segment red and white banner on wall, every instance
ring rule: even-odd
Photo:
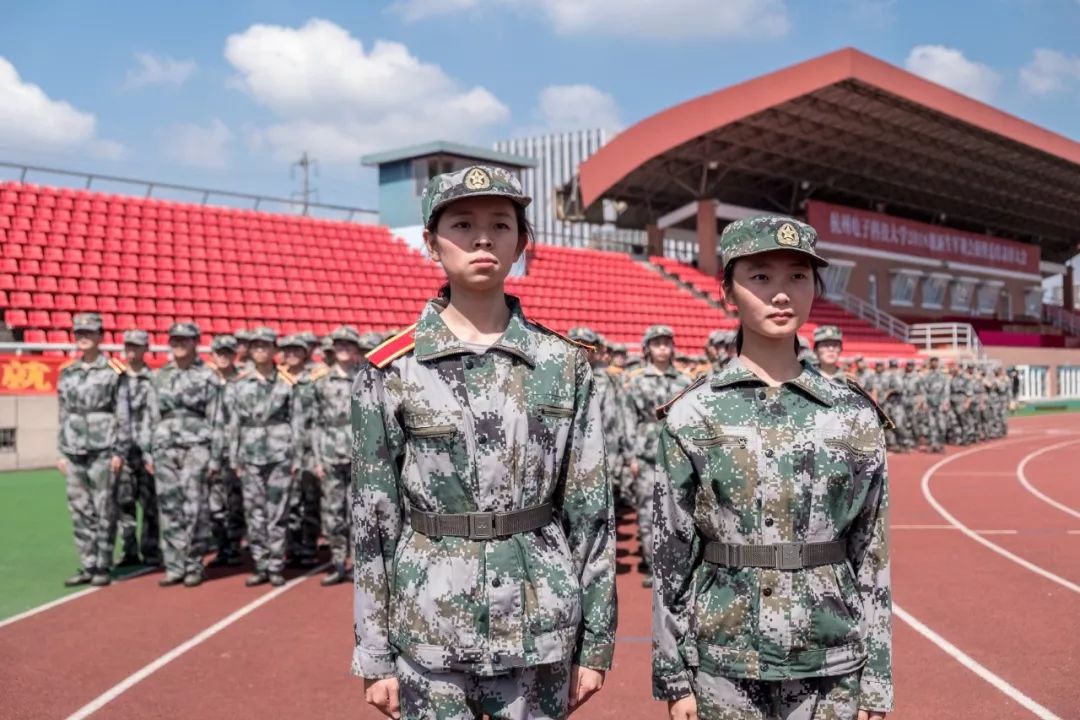
[[[819,240],[870,249],[1036,274],[1039,273],[1040,249],[1034,245],[927,224],[911,220],[810,200],[807,204],[808,222],[817,230]]]
[[[70,362],[69,358],[59,357],[0,355],[0,395],[46,395],[55,393],[61,368]]]

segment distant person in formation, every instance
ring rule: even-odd
[[[1008,430],[1008,416],[1012,383],[1003,365],[995,368],[992,383],[992,393],[995,423],[994,438],[1002,438],[1007,436]]]
[[[823,377],[833,382],[843,385],[847,384],[847,374],[841,369],[839,362],[843,344],[842,332],[839,327],[832,325],[824,325],[816,328],[813,335],[813,349],[818,361],[818,370]]]
[[[215,424],[220,414],[224,380],[198,357],[197,347],[201,332],[195,323],[177,322],[169,328],[169,343],[172,359],[155,374],[149,392],[146,420],[140,432],[140,444],[148,450],[147,469],[154,475],[160,515],[162,544],[166,575],[158,582],[163,588],[183,583],[188,587],[200,586],[204,578],[203,556],[207,549],[205,540],[208,534],[210,483],[220,470],[214,450]]]
[[[671,720],[851,720],[882,717],[893,708],[887,469],[882,424],[889,422],[855,382],[832,382],[798,359],[796,334],[824,289],[818,269],[828,264],[816,254],[814,228],[791,218],[764,216],[732,222],[720,237],[726,298],[740,316],[739,356],[718,373],[698,381],[659,413],[667,418],[659,433],[655,501],[655,584],[653,594],[653,695],[667,701]]]
[[[270,583],[276,587],[285,584],[284,572],[286,560],[290,494],[301,469],[304,413],[294,389],[297,382],[292,375],[274,363],[277,335],[270,327],[258,327],[251,332],[250,349],[252,368],[226,387],[224,439],[227,444],[229,463],[241,479],[249,548],[256,568],[245,582],[249,587]]]
[[[209,498],[210,528],[217,554],[209,563],[209,567],[236,566],[241,565],[241,544],[245,530],[242,490],[239,478],[228,462],[226,444],[220,440],[213,446],[216,455],[214,465],[219,471],[210,479]],[[217,335],[211,341],[211,367],[224,384],[234,382],[240,374],[235,365],[237,341],[231,334]]]
[[[897,359],[893,358],[888,361],[888,370],[881,375],[879,383],[876,387],[878,398],[884,410],[892,420],[893,426],[886,430],[886,437],[889,450],[901,453],[907,453],[912,449],[913,443],[909,430],[909,425],[905,402],[905,381]]]
[[[950,368],[950,379],[949,386],[951,410],[949,420],[948,443],[955,445],[966,445],[971,444],[969,431],[966,425],[967,421],[967,407],[970,402],[967,377],[963,372],[962,362],[957,361]]]
[[[80,357],[62,367],[57,386],[59,421],[58,449],[61,456],[57,468],[66,475],[67,497],[80,569],[64,583],[69,587],[89,583],[102,587],[110,583],[117,523],[116,484],[131,443],[129,408],[124,363],[115,359],[107,359],[100,349],[103,328],[101,316],[96,313],[80,313],[74,317],[74,335]]]
[[[926,426],[927,414],[925,391],[922,374],[916,370],[916,362],[912,359],[908,359],[905,363],[904,372],[901,376],[903,402],[905,419],[907,423],[907,434],[910,439],[910,448],[914,449],[919,447],[922,438],[929,438],[929,431]]]
[[[336,365],[337,361],[335,352],[333,348],[333,341],[328,335],[320,340],[320,349],[323,363],[328,367],[333,367]]]
[[[234,361],[236,366],[239,371],[243,372],[251,369],[251,361],[249,355],[250,344],[252,333],[249,329],[240,328],[233,333],[236,343],[235,357]]]
[[[314,471],[316,463],[312,445],[314,417],[314,404],[313,381],[329,371],[324,364],[315,365],[311,360],[309,340],[302,333],[279,338],[277,345],[281,352],[283,361],[280,368],[297,381],[293,391],[302,414],[301,425],[304,430],[299,442],[300,454],[300,474],[293,484],[289,504],[289,537],[287,555],[294,564],[301,567],[311,567],[315,565],[320,531],[320,517],[319,508],[320,494],[319,481]]]
[[[653,486],[659,428],[655,410],[691,384],[691,379],[673,366],[672,361],[675,349],[674,331],[666,325],[654,325],[646,329],[642,339],[642,355],[646,362],[641,370],[631,373],[627,380],[626,395],[627,426],[633,446],[630,470],[633,480],[634,495],[642,560],[638,569],[645,575],[641,583],[646,587],[652,587],[652,520]]]
[[[601,339],[595,331],[587,327],[576,327],[567,332],[570,339],[588,348],[588,356],[593,372],[593,390],[599,402],[606,449],[607,477],[612,481],[613,495],[621,490],[615,481],[621,471],[621,458],[626,441],[625,416],[616,386],[619,380],[607,372],[603,359]]]
[[[322,533],[329,543],[332,567],[322,581],[323,586],[335,585],[349,580],[351,576],[347,567],[350,540],[352,431],[351,414],[351,395],[354,382],[359,371],[361,358],[360,335],[352,326],[342,326],[333,331],[330,337],[336,362],[333,367],[312,373],[312,446],[314,457],[314,471],[321,494],[321,519]]]
[[[925,423],[930,452],[939,453],[944,452],[944,446],[948,433],[948,421],[951,410],[950,405],[950,380],[948,375],[940,369],[939,357],[931,356],[928,361],[928,368],[922,379],[926,405],[926,418]]]
[[[444,268],[448,282],[422,312],[415,326],[376,347],[357,377],[353,397],[353,514],[355,545],[355,648],[352,670],[365,679],[365,700],[387,714],[407,718],[564,718],[600,688],[613,656],[616,614],[613,510],[604,459],[604,437],[593,371],[582,347],[526,319],[518,300],[504,293],[504,280],[532,237],[523,209],[529,201],[515,176],[499,167],[473,166],[432,178],[423,194],[424,239],[430,256]]]
[[[141,330],[129,330],[124,333],[125,379],[129,404],[130,435],[133,439],[120,476],[117,492],[118,516],[118,531],[121,539],[122,557],[120,564],[124,566],[145,565],[155,567],[161,564],[157,502],[153,476],[148,473],[145,466],[144,452],[137,442],[139,429],[145,421],[148,395],[153,373],[144,361],[149,342],[148,332]],[[141,510],[141,528],[139,521],[139,510]]]

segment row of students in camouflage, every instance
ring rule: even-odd
[[[351,449],[347,389],[363,351],[376,345],[376,338],[346,327],[334,331],[323,353],[332,359],[336,348],[343,362],[305,373],[299,380],[272,362],[275,349],[295,347],[299,340],[290,336],[277,343],[274,331],[263,327],[243,334],[243,346],[252,349],[253,361],[238,353],[241,343],[231,335],[214,337],[209,364],[195,354],[200,333],[195,323],[175,323],[168,332],[172,360],[155,373],[143,362],[149,339],[144,331],[128,331],[124,337],[126,363],[100,354],[101,318],[86,312],[76,317],[75,333],[83,356],[62,370],[59,397],[61,467],[68,476],[69,499],[82,568],[66,584],[108,584],[116,528],[123,542],[123,564],[165,565],[161,586],[198,586],[203,580],[203,559],[211,539],[219,552],[210,565],[240,565],[240,544],[246,534],[256,569],[247,584],[283,583],[284,537],[290,505],[302,501],[291,489],[304,454],[317,437],[319,452],[311,451],[310,468],[314,476],[326,475],[325,482],[316,481],[315,493],[321,493],[322,517],[316,517],[331,547],[332,567],[323,584],[334,584],[347,580],[348,520],[347,486],[341,464]],[[288,548],[291,558],[301,556],[300,548]],[[136,528],[137,507],[141,509],[142,528]]]

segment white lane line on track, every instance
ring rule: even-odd
[[[894,603],[892,613],[921,635],[969,670],[1042,720],[1061,720],[1060,717],[1034,700],[975,660],[944,638]]]
[[[950,525],[892,525],[889,529],[896,530],[936,530],[955,531],[959,529]],[[1020,531],[1013,529],[983,529],[972,531],[982,535],[1018,535]]]
[[[1005,444],[1014,443],[1004,443],[988,447],[977,447],[955,454],[940,461],[928,469],[924,474],[921,481],[921,487],[924,498],[945,520],[969,538],[1011,561],[1073,592],[1080,594],[1080,586],[1041,567],[1023,558],[988,540],[969,528],[949,513],[933,495],[930,489],[930,481],[938,469],[958,459],[992,448],[1000,448]]]
[[[125,692],[184,654],[272,600],[329,567],[331,563],[324,563],[282,586],[262,595],[255,600],[232,613],[138,670],[70,715],[66,720],[83,720],[107,705]]]
[[[35,607],[0,621],[0,628],[7,626],[93,593],[106,589],[99,587],[90,587]],[[117,578],[113,582],[121,582],[154,572],[157,568],[147,567]]]
[[[1033,495],[1048,504],[1080,520],[1080,511],[1059,502],[1041,492],[1031,484],[1026,476],[1025,470],[1029,461],[1045,453],[1059,449],[1078,442],[1077,440],[1071,440],[1035,451],[1024,458],[1017,468],[1016,475],[1021,485]]]

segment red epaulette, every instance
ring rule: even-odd
[[[127,368],[124,362],[117,358],[109,358],[107,362],[111,369],[119,375],[125,374]]]
[[[415,340],[414,336],[416,325],[414,324],[402,332],[390,338],[369,352],[366,356],[367,360],[376,368],[383,369],[394,360],[415,348]]]

